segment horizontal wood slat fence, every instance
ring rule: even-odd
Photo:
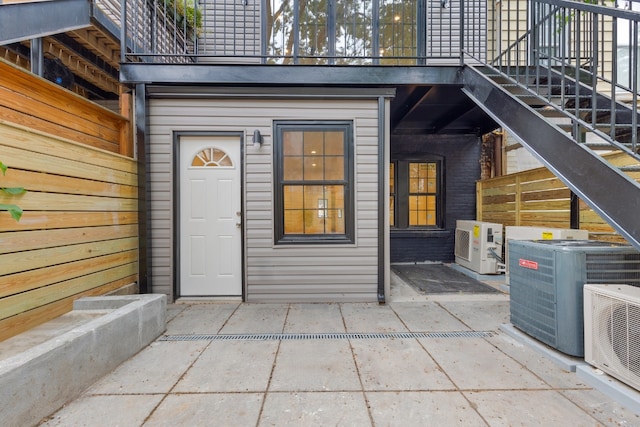
[[[84,98],[12,64],[0,59],[0,117],[10,122],[22,125],[27,128],[43,132],[98,148],[132,157],[131,123],[129,119]]]
[[[138,279],[138,189],[137,162],[130,156],[130,140],[129,120],[39,78],[0,62],[0,160],[9,167],[5,176],[0,176],[0,187],[24,187],[28,192],[19,196],[9,196],[0,191],[0,203],[18,204],[25,211],[19,222],[14,221],[8,212],[0,211],[0,341],[8,338],[70,311],[74,300],[80,297],[106,294],[135,283]]]
[[[506,226],[536,226],[560,228],[571,228],[571,191],[547,169],[543,167],[527,171],[479,181],[476,186],[477,196],[477,220],[500,223]],[[584,203],[579,201],[579,217],[580,229],[589,230],[591,239],[621,242],[626,241],[616,233],[610,225]],[[630,165],[638,163],[625,154],[617,153],[604,156],[612,163],[618,166]],[[632,179],[640,180],[640,172],[627,173]]]

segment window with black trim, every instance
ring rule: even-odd
[[[353,182],[353,127],[351,122],[338,121],[308,122],[287,122],[275,122],[274,164],[275,168],[275,243],[348,243],[354,241]]]
[[[442,174],[442,160],[421,160],[396,160],[391,162],[389,170],[390,176],[390,225],[397,229],[425,229],[442,228],[443,209]]]

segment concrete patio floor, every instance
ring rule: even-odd
[[[376,426],[640,426],[640,417],[580,380],[575,373],[566,372],[545,357],[501,331],[499,325],[509,322],[509,295],[455,295],[423,296],[403,287],[396,287],[388,304],[254,304],[231,302],[180,302],[169,306],[167,333],[91,387],[86,392],[44,421],[42,425],[51,426]],[[236,339],[220,340],[219,334],[229,334]],[[273,334],[257,339],[244,334]],[[315,338],[305,334],[325,333]]]

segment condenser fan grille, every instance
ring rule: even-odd
[[[470,233],[468,230],[460,229],[456,229],[455,246],[455,256],[462,258],[468,261],[470,260]]]
[[[640,388],[640,306],[629,302],[606,295],[594,294],[592,298],[592,309],[594,314],[593,323],[593,357],[595,362],[607,371],[636,388]]]
[[[624,254],[603,252],[605,253],[586,253],[586,283],[630,284],[635,285],[640,285],[640,253],[630,253]]]

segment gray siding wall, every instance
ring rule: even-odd
[[[173,210],[173,131],[244,131],[249,141],[255,129],[259,129],[264,137],[263,147],[253,147],[250,142],[245,148],[244,191],[245,288],[248,301],[377,301],[378,228],[378,99],[344,100],[276,99],[149,99],[148,111],[150,148],[150,177],[152,232],[152,274],[153,292],[165,293],[173,298],[173,244],[174,215]],[[353,120],[355,136],[355,208],[356,243],[348,245],[274,245],[273,220],[273,199],[272,124],[274,120]]]
[[[217,63],[259,63],[261,59],[255,57],[261,54],[260,39],[261,18],[260,11],[260,0],[248,0],[245,6],[241,0],[204,0],[199,3],[203,18],[203,28],[198,40],[198,53],[213,56],[208,58],[200,58],[198,62]],[[254,56],[250,58],[241,58],[245,56]],[[229,56],[238,56],[233,59]]]

